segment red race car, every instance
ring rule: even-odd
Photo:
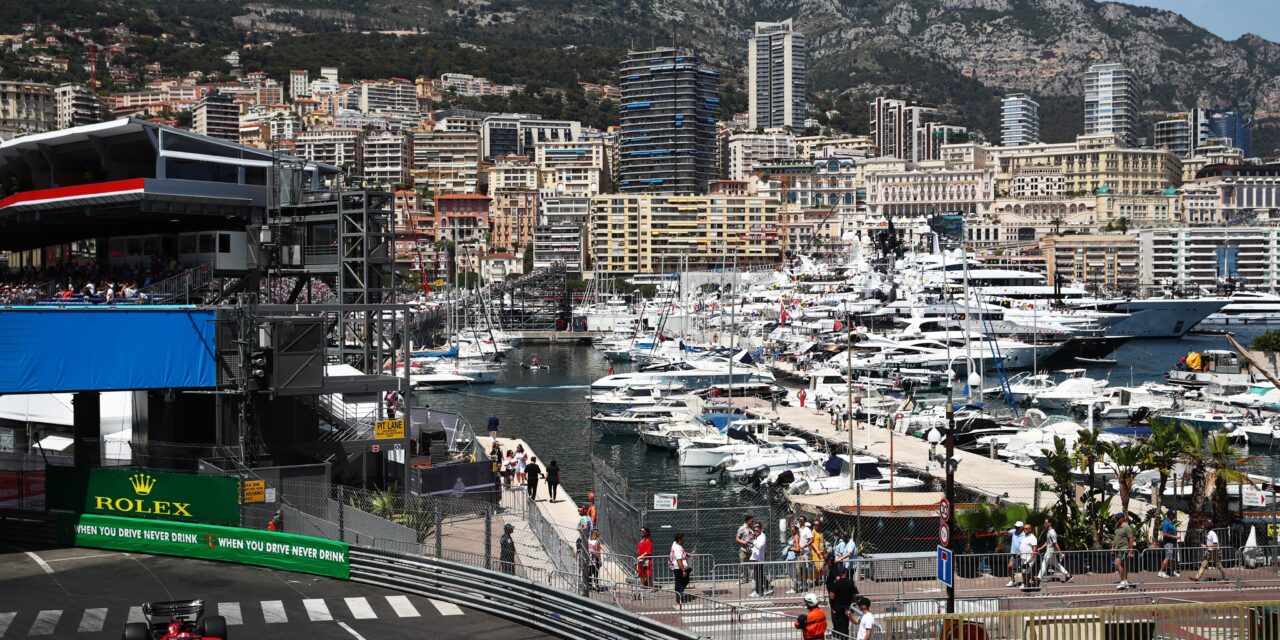
[[[204,616],[204,604],[202,600],[194,600],[147,603],[142,605],[142,610],[148,622],[129,623],[124,627],[123,640],[227,640],[226,621],[222,616]]]

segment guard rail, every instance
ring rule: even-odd
[[[353,547],[350,551],[350,580],[421,595],[496,615],[561,637],[619,639],[646,638],[680,640],[695,640],[698,636],[579,595],[509,575],[438,559]]]

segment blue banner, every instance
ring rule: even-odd
[[[208,388],[216,386],[216,352],[215,311],[186,308],[154,308],[89,307],[60,309],[18,308],[0,309],[0,393],[49,393],[83,391],[110,391],[179,388]]]

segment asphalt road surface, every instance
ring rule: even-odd
[[[120,638],[125,622],[141,620],[140,604],[151,601],[203,598],[207,615],[221,614],[227,618],[229,638],[376,640],[410,638],[484,638],[519,640],[550,637],[533,630],[479,611],[363,584],[247,566],[179,558],[74,548],[24,550],[0,543],[0,640],[34,637],[84,640]]]

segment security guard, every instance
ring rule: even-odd
[[[794,623],[795,628],[801,630],[803,640],[820,640],[825,638],[827,629],[827,620],[825,612],[819,605],[819,597],[813,593],[807,593],[803,599],[808,611],[804,614],[799,615]]]

